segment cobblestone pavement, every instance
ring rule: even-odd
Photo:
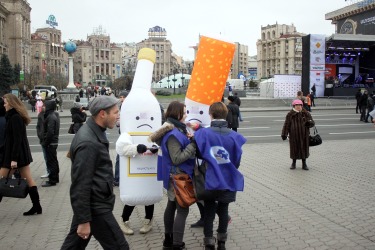
[[[297,170],[290,170],[289,148],[287,142],[253,145],[245,144],[242,163],[240,168],[245,177],[245,191],[237,194],[237,202],[230,204],[230,214],[233,220],[228,229],[227,250],[247,249],[356,249],[375,249],[375,186],[374,139],[366,140],[328,141],[317,147],[311,148],[311,155],[307,162],[310,171],[301,171],[301,161],[297,162]],[[60,183],[55,187],[41,188],[42,180],[38,177],[44,173],[45,166],[41,152],[33,154],[32,172],[38,184],[43,208],[43,215],[25,217],[21,214],[32,206],[29,198],[23,199],[4,198],[0,205],[0,249],[20,250],[25,249],[59,249],[69,229],[72,216],[69,196],[70,176],[70,162],[65,156],[65,152],[59,152],[58,157],[60,164]],[[135,235],[126,237],[132,249],[162,249],[163,231],[163,214],[166,203],[166,197],[155,206],[153,230],[145,236],[139,233],[144,215],[144,206],[137,206],[132,215],[131,220]],[[199,219],[199,212],[196,205],[193,205],[188,216],[184,240],[188,249],[202,249],[203,237],[202,229],[192,229],[189,225]],[[123,205],[118,197],[118,188],[114,188],[117,196],[114,213],[120,222]],[[93,237],[87,249],[103,249]],[[115,152],[111,150],[111,154],[115,160]]]

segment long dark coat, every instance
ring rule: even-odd
[[[282,136],[289,136],[290,152],[290,159],[305,159],[309,157],[309,142],[310,128],[314,127],[315,123],[312,118],[309,112],[303,109],[301,112],[297,112],[293,109],[287,114],[282,131]]]
[[[21,116],[17,112],[14,108],[9,110],[6,114],[5,142],[4,146],[5,146],[3,161],[3,167],[10,168],[11,166],[11,161],[16,161],[19,168],[29,165],[33,160],[32,158],[26,131],[26,126]]]

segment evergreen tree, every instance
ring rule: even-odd
[[[14,84],[13,70],[8,57],[8,56],[4,54],[1,56],[0,63],[0,93],[9,93],[10,91],[10,86]]]
[[[19,63],[18,63],[14,65],[14,84],[19,84],[20,82],[20,75],[21,67]]]

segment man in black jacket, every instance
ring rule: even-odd
[[[109,142],[106,136],[106,129],[115,127],[119,115],[118,100],[110,96],[103,95],[95,98],[90,104],[89,110],[92,115],[80,129],[74,137],[70,148],[70,152],[72,164],[71,173],[72,182],[70,190],[71,203],[74,214],[70,230],[61,248],[62,250],[73,249],[85,249],[87,246],[91,237],[94,236],[104,249],[128,250],[129,246],[119,225],[113,215],[113,209],[115,200],[115,196],[113,192],[113,181],[112,162],[109,153]]]
[[[367,122],[369,122],[366,119],[367,102],[368,98],[368,92],[366,89],[363,94],[360,98],[359,100],[360,112],[361,112],[360,121]]]
[[[55,186],[59,181],[59,163],[57,157],[57,150],[59,138],[60,121],[59,114],[55,112],[56,106],[56,102],[53,100],[46,100],[45,103],[45,109],[43,127],[43,135],[42,144],[45,148],[46,153],[47,165],[49,175],[48,176],[49,180],[41,187],[48,187]]]

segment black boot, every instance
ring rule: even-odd
[[[165,238],[163,242],[163,250],[172,250],[173,248],[173,234],[165,233]]]
[[[215,250],[215,243],[216,239],[213,237],[206,237],[205,236],[204,241],[205,250]]]
[[[217,250],[226,250],[225,243],[227,240],[227,233],[218,233],[217,236],[218,242],[218,246]]]
[[[294,170],[292,169],[296,169],[296,159],[293,159],[293,161],[290,168],[290,169]]]
[[[176,250],[181,250],[185,249],[185,244],[183,241],[182,244],[176,245],[177,244],[173,244],[173,248],[171,249]]]
[[[303,159],[302,162],[302,169],[305,170],[309,170],[309,168],[308,168],[306,163],[306,159]]]
[[[3,196],[1,194],[0,197],[0,203],[2,200]]]
[[[23,213],[24,216],[27,216],[37,214],[42,214],[42,208],[40,204],[38,191],[36,186],[31,186],[29,190],[29,195],[31,199],[33,206],[28,212]]]

